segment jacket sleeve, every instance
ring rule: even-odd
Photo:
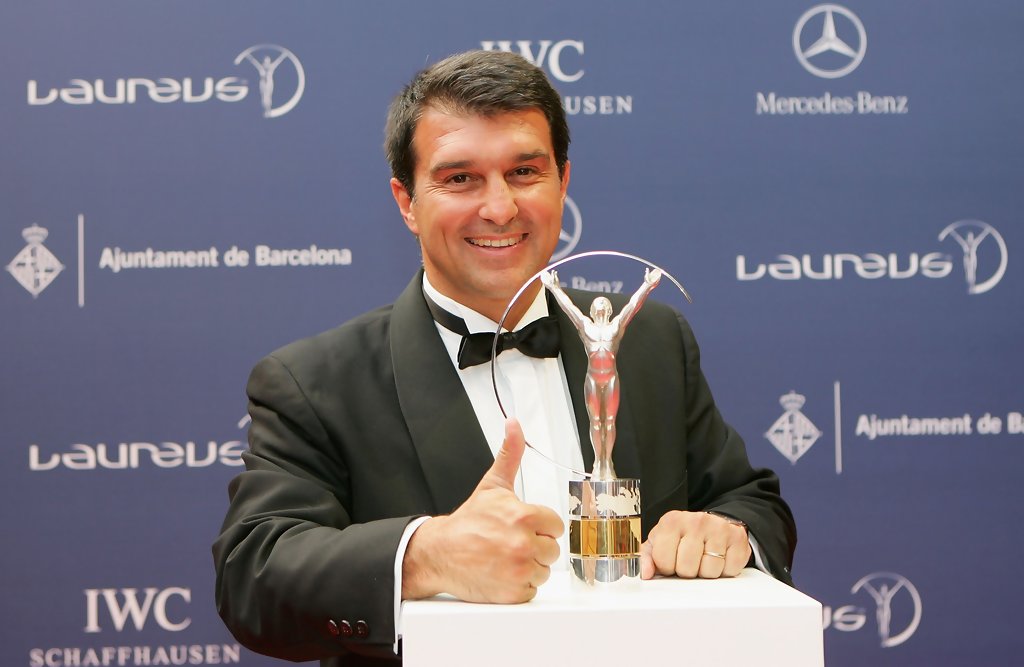
[[[797,538],[795,523],[790,509],[781,496],[778,476],[769,469],[752,469],[742,437],[726,423],[716,406],[710,389],[700,367],[700,352],[693,333],[687,322],[680,315],[679,320],[684,347],[687,448],[687,467],[689,478],[689,506],[696,510],[714,510],[743,521],[758,542],[770,573],[777,578],[792,585],[790,571]]]
[[[247,387],[252,424],[249,433],[250,450],[243,455],[246,468],[229,486],[230,505],[219,536],[214,545],[217,610],[235,637],[253,651],[299,662],[353,653],[394,658],[394,563],[398,543],[411,516],[355,523],[351,519],[349,469],[300,385],[284,363],[270,355],[254,368]],[[369,628],[369,632],[348,632],[348,628]]]

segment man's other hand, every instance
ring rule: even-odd
[[[742,525],[733,524],[718,516],[704,512],[671,511],[663,516],[641,547],[641,579],[650,579],[656,574],[686,578],[715,578],[736,576],[747,564],[751,556],[751,549],[746,530]]]
[[[485,474],[471,496],[451,515],[434,517],[422,524],[412,536],[403,561],[402,599],[418,599],[445,592],[465,601],[499,603],[519,603],[533,599],[537,590],[550,576],[550,567],[559,557],[557,539],[564,530],[563,522],[551,508],[523,503],[514,493],[514,484],[525,448],[525,440],[519,423],[510,418],[506,423],[505,439],[493,465]]]

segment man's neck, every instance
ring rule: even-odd
[[[505,312],[506,305],[498,304],[486,310],[480,310],[462,303],[438,290],[424,273],[423,283],[428,294],[442,307],[467,320],[473,319],[477,324],[487,323],[487,329],[493,331]],[[502,324],[503,329],[513,331],[521,322],[527,323],[548,314],[546,301],[538,296],[542,285],[537,281],[526,289],[506,315]],[[470,330],[474,328],[470,323]]]

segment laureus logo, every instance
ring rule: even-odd
[[[196,104],[212,101],[236,103],[249,97],[250,87],[246,79],[240,76],[188,76],[119,77],[115,79],[91,78],[72,78],[67,85],[54,87],[34,79],[27,81],[27,103],[31,106],[45,106],[60,102],[71,105],[133,105],[145,100],[163,105],[174,103]],[[263,118],[277,118],[291,111],[301,99],[305,86],[305,73],[301,63],[291,50],[273,44],[258,44],[245,49],[234,58],[236,67],[246,60],[254,67],[258,76],[259,101],[263,109]]]
[[[736,255],[736,276],[739,281],[754,281],[767,277],[782,281],[810,280],[829,281],[855,277],[871,280],[885,279],[900,280],[918,277],[933,279],[944,279],[954,274],[956,262],[954,255],[943,252],[911,252],[903,255],[874,248],[873,252],[852,253],[846,252],[825,253],[819,257],[806,254],[785,253],[777,255],[776,261],[748,263],[746,255]],[[976,220],[961,220],[948,225],[939,232],[938,241],[952,239],[961,248],[963,269],[969,295],[982,294],[994,288],[1004,276],[1008,262],[1007,244],[1001,234],[990,224]]]
[[[303,94],[305,85],[305,74],[301,63],[294,53],[283,47],[271,44],[259,44],[245,49],[234,59],[234,64],[238,65],[244,60],[248,61],[257,71],[259,78],[260,101],[263,108],[263,118],[276,118],[288,113],[297,105]],[[294,92],[284,101],[275,103],[275,76],[283,63],[288,63],[294,71],[295,81]]]
[[[902,644],[912,636],[918,627],[921,619],[922,607],[921,597],[915,586],[906,578],[899,574],[887,572],[878,572],[867,575],[854,584],[850,593],[856,593],[862,590],[866,592],[876,604],[876,622],[882,648],[893,647]],[[895,600],[899,600],[896,612],[893,607]]]
[[[792,38],[794,51],[798,60],[807,71],[816,76],[830,79],[843,77],[856,69],[862,61],[866,51],[867,39],[863,25],[857,16],[845,7],[835,4],[820,4],[806,11],[797,21]]]
[[[954,239],[963,251],[963,265],[969,294],[979,294],[989,291],[1001,280],[1007,268],[1008,254],[1006,243],[998,231],[987,223],[975,220],[964,220],[950,224],[940,232],[938,239],[942,241],[948,238]],[[988,238],[993,241],[986,246],[994,246],[993,250],[998,252],[997,268],[985,278],[979,278],[979,249]],[[991,250],[987,255],[991,260]]]
[[[47,229],[35,224],[22,230],[22,236],[28,245],[20,251],[6,267],[7,271],[35,298],[52,283],[65,267],[60,262],[43,244],[48,235]]]
[[[565,205],[563,210],[562,225],[559,235],[559,242],[551,258],[552,261],[557,261],[571,254],[579,243],[582,233],[582,217],[578,207],[571,197],[566,196]]]

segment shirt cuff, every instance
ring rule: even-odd
[[[396,550],[394,570],[394,618],[395,636],[393,650],[395,654],[399,655],[399,640],[401,636],[400,622],[401,618],[401,609],[402,573],[404,558],[411,537],[417,529],[432,517],[424,516],[413,520],[407,525]]]
[[[755,537],[748,531],[748,541],[751,547],[756,567],[760,570],[771,576],[774,576],[767,567],[764,562],[759,545]]]

